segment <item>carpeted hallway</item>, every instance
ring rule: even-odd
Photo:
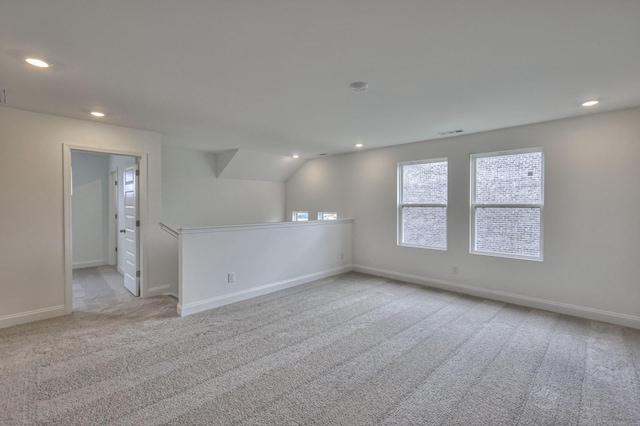
[[[418,425],[640,425],[640,331],[402,283],[355,273],[348,273],[185,318],[175,317],[175,301],[168,297],[135,300],[51,320],[0,330],[0,425],[36,424],[63,425],[222,425],[227,424]]]
[[[73,272],[73,311],[99,312],[124,302],[131,302],[137,299],[134,295],[129,292],[124,286],[124,278],[117,270],[115,266],[101,266],[97,267],[75,269]]]

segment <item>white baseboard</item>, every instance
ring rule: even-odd
[[[187,316],[225,305],[248,299],[288,288],[331,276],[351,271],[353,266],[347,265],[341,267],[323,271],[299,277],[281,281],[257,287],[204,300],[183,305],[179,303],[177,309],[178,315],[183,316]]]
[[[150,297],[169,294],[171,289],[171,285],[164,285],[162,286],[151,287],[147,289],[146,297]]]
[[[66,314],[64,305],[51,307],[8,315],[0,316],[0,328],[3,328],[18,325],[51,318]]]
[[[594,320],[640,329],[640,317],[558,302],[489,289],[419,276],[359,265],[353,265],[354,271],[417,284],[485,298],[543,310]]]
[[[83,261],[73,262],[72,267],[74,269],[87,268],[91,267],[104,266],[108,265],[108,260],[90,260],[86,261]]]

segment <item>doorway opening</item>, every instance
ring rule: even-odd
[[[146,217],[146,154],[101,151],[65,145],[64,149],[65,263],[65,310],[70,314],[73,310],[100,311],[117,304],[134,300],[145,293],[144,268],[145,236],[140,217]]]

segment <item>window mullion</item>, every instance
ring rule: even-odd
[[[478,208],[541,208],[544,206],[541,204],[527,204],[523,203],[515,204],[492,204],[478,203],[474,203],[471,207]]]
[[[447,204],[437,203],[405,203],[401,204],[401,207],[447,207]]]

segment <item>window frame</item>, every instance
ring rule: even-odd
[[[470,225],[470,242],[469,249],[471,254],[522,260],[543,261],[544,239],[544,226],[545,172],[545,157],[543,147],[534,147],[530,148],[509,150],[471,154],[470,159]],[[533,203],[475,203],[476,191],[476,161],[480,158],[494,157],[532,153],[537,153],[541,153],[541,203],[537,204]],[[540,212],[540,232],[539,236],[540,246],[539,256],[518,255],[507,253],[481,251],[476,249],[477,236],[476,221],[476,210],[479,208],[538,208]]]
[[[449,223],[448,218],[449,184],[448,176],[449,178],[448,157],[440,157],[440,158],[416,160],[401,162],[397,162],[397,246],[444,251],[448,251],[448,235],[449,237],[448,227]],[[447,162],[447,203],[403,203],[403,167],[407,165],[425,164]],[[445,207],[445,247],[428,246],[424,245],[408,244],[403,242],[404,234],[403,207]]]
[[[329,211],[321,211],[323,212],[318,212],[317,216],[317,220],[338,220],[337,212]],[[336,216],[335,219],[324,219],[324,215],[326,214],[331,214]]]
[[[292,211],[292,221],[295,222],[305,222],[309,221],[309,218],[308,211]],[[307,219],[300,220],[297,216],[301,213],[306,213],[307,215]]]

